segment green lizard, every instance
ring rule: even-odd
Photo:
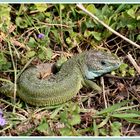
[[[51,75],[46,79],[41,79],[38,77],[39,73],[44,69],[39,69],[36,67],[31,67],[25,70],[18,79],[17,82],[17,95],[24,101],[32,105],[39,106],[44,106],[48,105],[48,106],[60,104],[65,102],[69,100],[77,94],[78,92],[82,87],[83,86],[87,86],[97,90],[101,89],[90,79],[93,79],[118,68],[119,67],[121,63],[118,57],[108,52],[103,51],[91,50],[90,51],[86,51],[75,56],[71,58],[63,64],[60,70],[60,71],[55,74]],[[14,84],[7,84],[0,87],[0,92],[3,93],[8,96],[13,96],[13,90]]]

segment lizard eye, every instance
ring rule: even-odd
[[[105,66],[106,64],[106,62],[102,60],[101,63],[102,66]]]

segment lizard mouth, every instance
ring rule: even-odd
[[[122,63],[123,62],[117,62],[116,64],[109,67],[106,67],[106,69],[102,69],[95,72],[93,72],[97,74],[95,75],[101,75],[105,73],[107,73],[114,70],[118,69]]]
[[[93,78],[98,77],[104,74],[112,71],[117,69],[118,68],[119,68],[122,63],[123,62],[116,62],[116,64],[109,67],[103,68],[105,69],[95,70],[87,70],[86,69],[85,74],[88,79],[95,79]]]

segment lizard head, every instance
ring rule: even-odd
[[[85,74],[87,79],[94,79],[94,78],[102,75],[118,68],[122,63],[119,59],[115,54],[112,54],[108,52],[104,51],[90,50],[92,51],[88,51],[87,55],[86,53]]]

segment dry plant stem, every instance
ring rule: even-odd
[[[82,10],[89,15],[94,19],[104,26],[105,27],[110,31],[123,39],[136,47],[140,49],[140,45],[139,45],[132,41],[127,38],[116,31],[114,30],[102,21],[97,17],[87,10],[86,10],[82,4],[77,4],[77,8],[78,7]]]
[[[16,85],[17,79],[17,71],[14,60],[11,47],[11,45],[7,40],[8,44],[8,45],[10,53],[13,66],[14,70],[14,102],[16,102],[16,96],[17,84]]]
[[[101,77],[101,81],[103,93],[103,96],[105,104],[105,108],[107,108],[107,102],[105,94],[105,89],[104,91],[105,86],[104,85],[104,81],[103,77]]]
[[[6,79],[0,78],[0,81],[7,82],[7,83],[11,83],[12,85],[12,82],[11,81]]]
[[[4,127],[1,131],[0,129],[0,133],[5,131],[11,128],[12,128],[12,124],[8,125],[7,127]]]
[[[134,129],[136,126],[136,124],[133,124],[133,126],[130,131],[136,131]]]
[[[15,107],[17,109],[18,109],[23,112],[27,115],[28,115],[28,112],[16,105],[14,105],[11,103],[5,100],[1,99],[0,100],[1,102],[5,103],[10,106]]]
[[[60,27],[70,28],[70,26],[63,24],[53,24],[47,23],[39,22],[42,26],[40,27],[36,27],[39,28],[43,28],[47,26],[59,26],[57,27],[61,26]],[[27,33],[35,29],[34,28],[33,26],[32,28],[30,28],[21,35],[20,37],[22,37]],[[44,26],[42,25],[46,25]]]
[[[131,136],[132,133],[136,131],[133,129],[137,126],[134,124],[131,129],[127,132],[129,134],[126,136]]]
[[[137,64],[135,60],[133,58],[131,54],[128,54],[127,56],[130,61],[140,76],[140,68]]]
[[[70,26],[63,24],[52,24],[48,23],[38,22],[40,23],[47,26],[60,26],[61,27],[70,28]]]

